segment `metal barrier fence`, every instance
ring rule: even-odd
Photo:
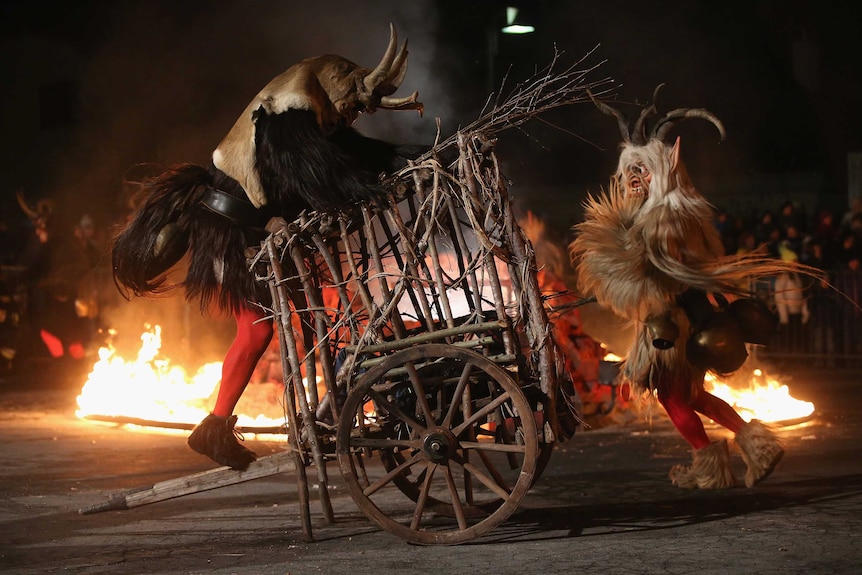
[[[808,281],[803,283],[803,306],[798,313],[787,313],[786,323],[781,323],[777,332],[770,344],[758,352],[759,357],[793,363],[803,363],[812,367],[843,368],[862,368],[862,271],[843,270],[829,273],[828,285]],[[771,307],[777,310],[776,295],[779,302],[783,299],[781,294],[775,292],[775,280],[771,282],[759,282],[754,288],[761,296],[766,295]]]

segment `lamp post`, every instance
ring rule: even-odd
[[[503,25],[499,26],[499,20],[496,15],[487,30],[488,62],[488,74],[487,81],[488,91],[492,92],[497,89],[496,64],[499,51],[499,34],[516,35],[522,35],[535,32],[536,28],[531,20],[525,16],[524,12],[519,7],[508,6],[505,10]]]
[[[510,6],[506,8],[506,24],[501,28],[501,32],[505,34],[527,34],[535,31],[535,27],[529,22],[521,18],[519,20],[520,8]]]

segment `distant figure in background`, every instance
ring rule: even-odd
[[[737,249],[735,253],[738,255],[745,255],[754,253],[758,246],[757,245],[756,238],[753,232],[747,230],[740,233],[737,245]]]
[[[860,270],[860,263],[862,256],[859,252],[853,252],[848,257],[844,265],[834,273],[833,284],[835,288],[841,295],[837,300],[842,334],[843,348],[839,352],[851,358],[862,356],[862,270]],[[862,366],[857,360],[848,359],[848,367],[858,368]]]
[[[738,236],[735,219],[731,218],[727,211],[720,209],[717,212],[714,224],[719,234],[724,249],[724,253],[730,254],[736,252],[738,248],[737,240]]]
[[[851,260],[858,259],[862,254],[862,242],[854,234],[847,232],[841,239],[840,244],[836,253],[837,265],[838,269],[849,269]]]
[[[806,231],[805,218],[792,200],[787,200],[782,204],[776,219],[777,227],[782,231],[782,235],[786,237],[788,228],[793,227],[800,233]]]
[[[102,293],[105,283],[107,269],[104,265],[103,257],[105,256],[104,244],[99,240],[103,239],[97,230],[94,219],[87,213],[83,213],[73,231],[77,246],[87,263],[87,270],[79,280],[78,296],[76,300],[76,312],[86,325],[88,341],[93,341],[98,333],[102,302]]]
[[[779,274],[776,278],[774,286],[775,294],[774,294],[776,309],[779,319],[779,332],[782,350],[789,353],[797,353],[803,351],[803,343],[805,335],[805,330],[810,318],[810,312],[802,279],[797,272],[790,271]],[[796,256],[783,255],[786,261],[796,261]]]
[[[91,270],[90,263],[74,238],[71,230],[64,226],[55,213],[53,202],[43,199],[32,209],[19,192],[19,204],[32,222],[32,233],[20,256],[19,265],[25,268],[25,277],[29,286],[28,295],[27,317],[32,333],[37,334],[52,358],[83,359],[90,334],[86,323],[78,312],[78,305],[82,280]]]
[[[811,242],[810,257],[803,263],[820,270],[824,273],[824,279],[812,282],[807,293],[811,320],[810,319],[812,351],[816,354],[815,365],[830,368],[835,367],[836,339],[836,331],[841,321],[838,312],[838,293],[830,287],[830,276],[833,264],[822,244],[819,240],[815,239]]]
[[[818,242],[823,248],[825,254],[829,254],[833,253],[837,244],[839,236],[839,227],[831,210],[827,208],[824,208],[819,211],[812,234],[812,240]]]
[[[843,213],[839,223],[839,234],[843,234],[849,232],[852,226],[852,221],[854,217],[858,216],[862,217],[862,197],[855,197],[850,202],[847,210]]]
[[[773,237],[773,232],[778,229],[778,227],[775,222],[772,212],[768,211],[765,211],[761,214],[760,219],[754,227],[754,232],[757,244],[760,245],[768,243]]]

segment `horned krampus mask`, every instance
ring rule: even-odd
[[[693,189],[680,159],[680,142],[678,137],[672,145],[665,141],[669,132],[677,122],[689,118],[701,118],[713,123],[719,131],[722,141],[726,134],[722,123],[709,111],[698,108],[683,108],[671,110],[656,122],[648,136],[646,130],[647,121],[657,114],[656,102],[662,83],[654,91],[652,103],[642,109],[634,125],[630,126],[628,118],[621,111],[595,99],[592,99],[601,112],[616,117],[623,142],[616,176],[628,196],[643,198],[645,208],[665,200],[667,194],[676,191],[685,192]]]
[[[378,65],[372,70],[360,66],[340,56],[328,55],[303,60],[276,77],[257,94],[213,153],[214,165],[241,184],[256,208],[266,204],[266,199],[255,165],[255,134],[257,113],[261,108],[268,114],[278,114],[291,109],[309,110],[315,113],[319,127],[324,134],[329,134],[338,128],[351,125],[361,112],[374,113],[377,109],[400,110],[417,110],[422,113],[423,105],[417,101],[418,92],[406,97],[390,97],[399,87],[407,71],[407,41],[398,49],[395,28],[390,23],[390,39],[387,49]]]

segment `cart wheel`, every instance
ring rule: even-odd
[[[388,356],[363,375],[349,394],[340,416],[337,434],[337,459],[350,492],[362,512],[384,529],[416,544],[457,544],[482,535],[500,524],[515,511],[533,483],[539,450],[538,435],[531,407],[521,389],[505,369],[473,351],[443,344],[419,345]],[[520,414],[527,414],[529,424],[521,424]],[[382,457],[379,463],[369,457],[376,452]]]
[[[399,473],[393,477],[393,483],[407,496],[414,501],[418,501],[425,475],[424,470],[418,473]],[[382,462],[387,472],[392,471],[397,467],[404,464],[407,459],[411,454],[409,448],[394,448],[392,449],[383,449],[379,451]],[[533,478],[533,486],[547,467],[553,452],[554,443],[546,442],[540,440],[538,445],[539,451]],[[435,512],[453,517],[454,510],[451,505],[446,504],[429,496],[427,505],[432,505]],[[473,506],[485,508],[495,505],[498,498],[484,502],[476,501],[467,509],[468,513]]]

